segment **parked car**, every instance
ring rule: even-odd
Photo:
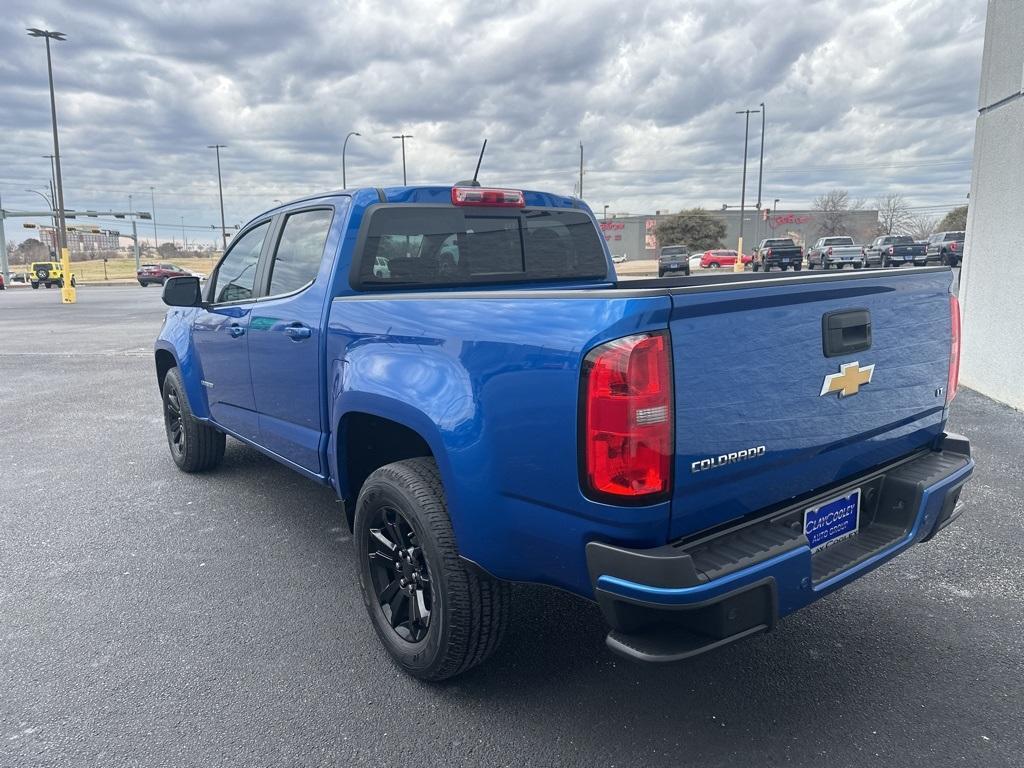
[[[202,278],[203,276],[195,273],[171,263],[155,263],[153,264],[142,264],[137,273],[137,279],[141,287],[147,287],[148,285],[155,284],[163,285],[166,280],[171,277],[186,276],[194,276]]]
[[[856,243],[852,237],[844,236],[820,237],[806,254],[808,269],[813,269],[817,266],[827,270],[833,267],[840,269],[849,264],[855,269],[863,268],[866,262],[865,249]]]
[[[259,215],[241,229],[204,286],[194,277],[169,277],[162,292],[169,310],[155,345],[155,371],[171,458],[185,472],[211,471],[223,460],[227,434],[340,495],[351,528],[359,590],[376,634],[398,665],[414,676],[434,681],[459,674],[493,654],[510,619],[511,582],[552,585],[596,602],[610,628],[606,645],[621,655],[648,662],[679,661],[772,628],[780,618],[848,584],[915,544],[929,540],[960,514],[959,492],[973,471],[969,441],[946,431],[947,406],[956,393],[960,343],[958,306],[949,269],[791,275],[767,282],[748,272],[679,285],[658,279],[618,281],[595,217],[581,200],[539,192],[459,186],[370,188],[306,198]],[[739,387],[756,388],[756,408],[718,407],[705,396]],[[460,254],[456,272],[442,270],[439,255],[446,242]],[[376,272],[377,255],[401,251],[384,277]]]
[[[612,256],[612,262],[617,264],[620,263],[624,263],[628,260],[628,256],[625,254],[618,254]]]
[[[661,277],[670,272],[681,272],[686,275],[690,275],[689,251],[688,247],[683,245],[666,245],[661,248],[658,261],[658,275]]]
[[[688,259],[688,265],[691,274],[695,270],[701,269],[701,261],[703,257],[703,253],[699,253],[690,255]]]
[[[933,260],[948,266],[957,266],[962,262],[965,231],[946,231],[932,234],[929,238],[926,250],[926,260]]]
[[[912,237],[903,235],[884,235],[877,238],[864,250],[869,264],[885,267],[898,266],[909,263],[919,266],[924,266],[926,262],[925,249],[914,241]]]
[[[12,285],[16,283],[24,284],[25,285],[29,285],[31,281],[29,274],[24,272],[16,272],[11,274],[10,282]]]
[[[6,289],[6,285],[4,276],[2,272],[0,272],[0,290],[4,290]]]
[[[791,267],[797,271],[801,271],[803,259],[803,250],[790,238],[769,238],[763,240],[753,254],[752,267],[753,271],[762,270],[766,272],[773,267],[778,267],[784,271]]]
[[[38,289],[42,284],[48,289],[55,286],[62,288],[64,284],[64,277],[61,262],[49,261],[47,262],[33,262],[30,267],[31,285],[33,289]],[[72,287],[77,286],[75,275],[71,274],[70,283]]]
[[[703,252],[700,256],[700,264],[701,268],[717,269],[724,267],[733,268],[736,262],[737,250],[717,249]],[[743,264],[747,264],[751,263],[752,258],[749,254],[744,254],[742,260]]]

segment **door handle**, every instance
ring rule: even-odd
[[[301,324],[293,324],[285,328],[284,333],[292,339],[297,341],[310,338],[311,334],[311,329]]]
[[[232,338],[237,338],[245,334],[245,328],[239,325],[233,324],[229,326],[228,332]]]

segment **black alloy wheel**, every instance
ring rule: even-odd
[[[164,411],[165,425],[169,446],[175,458],[184,457],[187,445],[187,438],[183,418],[179,393],[176,388],[169,387],[165,393],[164,402]]]
[[[405,642],[418,643],[425,639],[429,630],[433,603],[433,591],[429,568],[413,527],[398,509],[392,506],[382,506],[375,509],[367,527],[367,553],[370,577],[379,610],[396,635]]]

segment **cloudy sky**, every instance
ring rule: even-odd
[[[585,151],[584,196],[594,209],[633,213],[740,202],[744,120],[734,111],[766,104],[764,200],[782,199],[781,208],[803,206],[829,188],[841,187],[870,202],[882,194],[899,191],[924,212],[941,212],[965,200],[969,184],[985,12],[985,0],[724,0],[684,2],[485,2],[254,2],[5,0],[0,36],[0,192],[5,208],[25,210],[44,203],[25,189],[47,189],[52,145],[43,42],[25,35],[26,26],[65,31],[69,40],[53,45],[66,207],[102,209],[150,209],[153,186],[161,240],[173,237],[212,239],[208,226],[219,221],[214,143],[227,144],[222,156],[227,221],[239,224],[279,200],[341,186],[341,144],[348,130],[360,131],[347,150],[349,186],[401,184],[401,154],[393,134],[407,133],[409,183],[449,183],[471,175],[482,137],[490,140],[480,179],[486,184],[574,192],[581,140]],[[753,115],[747,197],[756,199],[760,116]],[[7,236],[18,241],[31,232],[8,221]]]

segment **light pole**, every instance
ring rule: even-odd
[[[30,189],[23,190],[37,195],[43,198],[49,208],[53,211],[54,206],[51,200],[44,194],[36,190]],[[56,218],[54,214],[54,219]]]
[[[157,216],[155,208],[155,191],[153,186],[150,185],[152,210],[152,219],[154,234],[154,250],[158,250],[158,244],[157,225],[156,218]]]
[[[212,148],[216,150],[217,165],[218,183],[220,206],[222,237],[223,247],[226,252],[226,232],[224,210],[222,186],[221,168],[220,164],[219,151],[222,148],[226,148],[226,145],[214,144],[216,145],[208,145],[208,148]]]
[[[742,180],[740,212],[740,225],[737,251],[738,255],[734,265],[734,272],[742,272],[744,269],[743,258],[743,244],[745,201],[746,171],[747,169],[747,155],[749,135],[749,118],[750,114],[756,114],[760,110],[744,110],[735,112],[737,114],[745,114],[745,131]]]
[[[360,132],[350,131],[346,136],[343,143],[342,159],[343,173],[343,189],[347,189],[346,158],[347,143],[352,136],[361,136]],[[403,143],[403,159],[404,157],[404,141]],[[404,166],[404,160],[403,162],[403,168]]]
[[[185,228],[183,215],[180,219],[182,229],[183,241],[183,246],[182,250],[185,251],[187,250],[187,241]]]
[[[406,167],[406,163],[405,140],[413,138],[411,135],[406,135],[405,133],[391,137],[394,139],[401,139],[402,155],[403,181],[403,186],[407,186]]]
[[[756,208],[760,213],[762,205],[762,191],[763,171],[764,145],[766,121],[766,110],[764,102],[760,102],[762,121],[760,140],[760,158],[759,163],[758,194]],[[760,237],[761,220],[760,217],[755,217],[755,242],[759,241]]]
[[[64,33],[34,28],[27,28],[29,36],[44,38],[46,47],[54,151],[53,164],[56,186],[57,239],[61,257],[63,274],[71,276],[70,255],[67,248],[66,227],[60,158],[57,116],[56,112],[50,40],[63,41],[67,38]],[[62,303],[76,303],[76,291],[69,278],[64,280],[61,292]]]
[[[607,220],[607,216],[609,207],[608,203],[603,206],[603,218]]]
[[[580,140],[579,147],[579,169],[578,196],[581,201],[583,198],[583,186],[584,164],[583,144]]]

